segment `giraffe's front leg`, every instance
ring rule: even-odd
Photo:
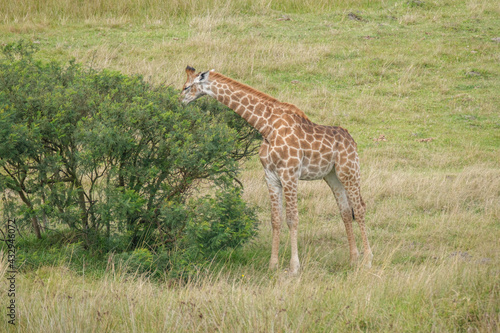
[[[297,194],[297,181],[290,184],[284,185],[284,192],[286,204],[286,218],[287,222],[290,232],[291,252],[290,269],[290,274],[295,275],[299,272],[300,264],[298,254],[297,235],[298,237],[298,221]]]
[[[280,238],[281,225],[282,213],[282,189],[281,184],[277,177],[266,172],[266,178],[268,186],[271,204],[271,214],[272,236],[272,246],[271,257],[269,266],[271,270],[277,269],[278,265],[278,258]]]

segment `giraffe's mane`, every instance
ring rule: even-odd
[[[225,83],[229,83],[236,88],[243,90],[262,100],[267,101],[274,103],[279,104],[284,107],[284,109],[291,113],[296,115],[306,120],[310,121],[303,111],[293,104],[281,102],[275,98],[256,89],[243,83],[242,83],[216,72],[210,72],[210,76],[215,76],[218,82]]]

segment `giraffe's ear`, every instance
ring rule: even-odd
[[[209,75],[209,71],[205,71],[207,72],[203,72],[199,74],[197,81],[202,82],[206,82],[208,79]]]
[[[195,69],[193,67],[187,66],[185,70],[188,78],[188,80],[193,79],[195,75]]]

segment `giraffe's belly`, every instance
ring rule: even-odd
[[[315,180],[322,179],[331,172],[334,166],[334,163],[330,163],[320,166],[308,165],[304,165],[302,166],[299,178],[301,180]]]
[[[299,179],[304,180],[315,180],[323,178],[331,172],[334,166],[335,155],[332,148],[324,144],[319,150],[315,151],[302,151],[301,165],[300,170],[300,174]]]

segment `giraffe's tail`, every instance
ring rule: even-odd
[[[351,207],[351,211],[353,220],[355,220],[355,217],[354,208],[352,208],[352,204],[349,202]],[[362,198],[360,198],[361,200],[360,199],[361,204],[365,209],[366,205]]]

